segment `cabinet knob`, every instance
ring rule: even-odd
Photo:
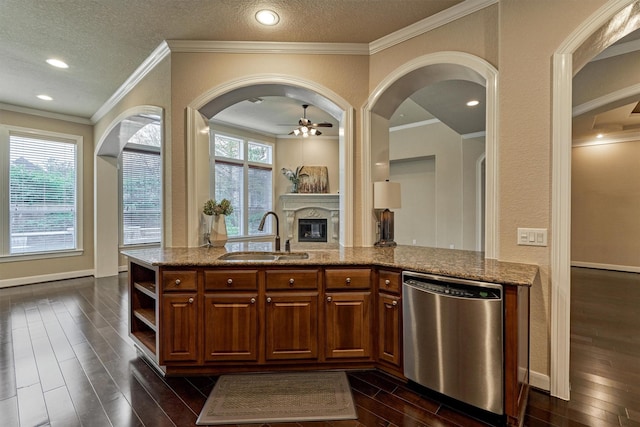
[[[189,304],[192,304],[194,302],[194,298],[189,298],[188,301]]]
[[[175,281],[175,285],[178,286],[181,284],[181,280],[180,279],[176,279]]]
[[[292,287],[294,285],[295,281],[295,279],[294,278],[290,278],[289,281],[289,286]]]
[[[347,277],[345,281],[348,286],[351,282],[351,278]]]
[[[233,279],[231,278],[230,277],[227,281],[227,286],[231,286],[233,283]]]
[[[267,303],[271,303],[272,300],[271,297],[268,297],[267,299]]]
[[[392,303],[392,306],[395,306],[393,307],[397,306],[397,301],[394,300]]]
[[[329,296],[326,298],[327,302],[331,302],[332,300],[332,298],[333,297]]]
[[[389,286],[391,282],[389,281],[391,280],[387,279],[385,281],[385,285],[388,286]]]
[[[256,300],[255,298],[251,298],[250,301],[251,304],[253,304],[257,301]]]

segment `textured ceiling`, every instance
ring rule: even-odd
[[[163,40],[183,40],[369,43],[457,4],[463,0],[175,0],[1,0],[0,8],[0,103],[89,118],[96,112]],[[273,27],[260,26],[254,19],[255,12],[264,7],[275,10],[280,16],[280,25]],[[43,61],[52,56],[65,60],[71,66],[67,71],[53,69]],[[51,102],[40,101],[35,96],[45,92],[55,99]]]

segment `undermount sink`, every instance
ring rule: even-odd
[[[308,253],[304,252],[285,253],[277,252],[232,252],[220,256],[217,259],[227,261],[246,261],[244,262],[259,261],[266,262],[284,260],[297,260],[308,259],[309,257]]]

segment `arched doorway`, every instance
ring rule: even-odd
[[[484,230],[485,240],[485,257],[490,258],[498,258],[497,237],[497,166],[495,162],[497,150],[496,124],[497,116],[497,84],[498,72],[491,64],[476,56],[460,52],[440,52],[419,57],[401,66],[384,79],[373,92],[364,108],[363,117],[364,140],[362,165],[363,175],[363,189],[372,189],[374,181],[387,179],[384,175],[384,165],[381,172],[376,165],[386,163],[388,168],[388,119],[402,101],[410,94],[430,84],[446,80],[464,80],[485,86],[486,110],[485,142],[486,146],[485,158],[486,170]],[[364,211],[362,228],[363,244],[368,247],[373,244],[374,226],[373,208],[372,191],[362,191],[362,203]]]
[[[568,400],[570,396],[569,371],[570,327],[570,302],[571,282],[570,278],[571,204],[571,152],[572,140],[571,135],[572,113],[572,79],[575,74],[591,58],[623,36],[640,27],[640,4],[635,0],[611,0],[574,31],[555,52],[553,62],[552,167],[551,275],[551,338],[550,391],[553,396]],[[598,44],[592,39],[598,37]]]
[[[352,108],[347,101],[329,89],[310,81],[288,76],[272,76],[268,75],[240,79],[232,81],[207,91],[191,103],[187,109],[187,183],[189,190],[187,197],[187,215],[188,247],[198,246],[199,230],[199,211],[203,200],[209,199],[209,173],[208,132],[202,131],[208,128],[208,119],[224,109],[238,102],[255,97],[268,96],[285,96],[314,105],[333,116],[339,123],[339,149],[340,177],[339,188],[340,210],[340,245],[348,247],[353,245],[353,128],[354,113]]]
[[[120,217],[118,213],[119,199],[118,157],[131,137],[142,128],[153,121],[159,121],[162,130],[163,109],[155,106],[139,106],[127,110],[119,115],[109,126],[96,146],[94,157],[94,188],[95,192],[94,211],[94,277],[104,277],[117,275],[119,271],[119,239]]]

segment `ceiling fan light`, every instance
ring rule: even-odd
[[[309,129],[305,126],[303,126],[299,129],[301,130],[303,134],[307,134],[309,131]]]
[[[293,130],[293,134],[296,136],[297,136],[301,133],[299,129],[297,128]]]
[[[317,131],[315,128],[313,128],[310,130],[310,134],[312,135],[316,135]]]

